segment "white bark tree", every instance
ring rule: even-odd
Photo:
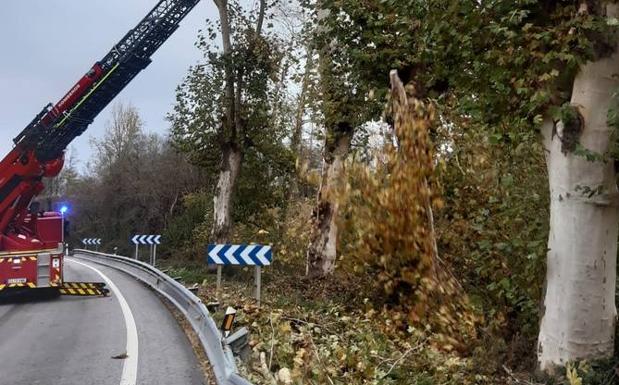
[[[349,152],[354,130],[348,125],[343,129],[327,128],[327,137],[323,157],[323,164],[321,184],[319,189],[317,205],[314,209],[312,229],[307,255],[307,274],[311,277],[325,276],[333,272],[337,256],[337,217],[339,206],[337,196],[337,189],[338,183],[344,175],[344,163]]]
[[[243,144],[239,143],[245,135],[245,128],[241,113],[245,81],[242,67],[236,70],[232,62],[233,49],[232,40],[232,31],[227,0],[214,0],[219,12],[223,45],[223,54],[229,61],[224,68],[225,74],[225,113],[223,125],[229,136],[221,145],[222,157],[217,186],[213,200],[214,206],[214,215],[211,236],[213,241],[223,243],[228,241],[231,224],[231,202],[238,176],[240,171],[243,158]],[[261,0],[255,32],[257,38],[261,35],[266,11],[266,0]],[[254,47],[249,47],[250,52]]]
[[[244,2],[236,0],[214,0],[219,15],[219,24],[208,21],[204,32],[199,35],[197,45],[204,55],[204,62],[191,68],[187,77],[177,90],[177,102],[170,117],[172,124],[172,138],[177,149],[188,154],[192,163],[204,168],[213,185],[213,210],[207,213],[211,224],[210,241],[220,243],[229,242],[232,228],[233,197],[237,197],[240,205],[250,200],[246,195],[248,183],[240,180],[246,168],[251,167],[260,159],[261,177],[266,176],[271,166],[281,167],[276,161],[284,158],[282,140],[285,127],[274,117],[277,83],[276,75],[281,74],[283,52],[279,38],[272,21],[274,3],[260,0],[255,3],[256,8],[247,9]]]
[[[230,145],[223,150],[223,157],[215,194],[213,198],[214,210],[213,224],[211,236],[213,241],[223,243],[227,242],[231,226],[231,202],[234,190],[241,166],[243,154],[237,146]]]
[[[615,297],[616,265],[619,216],[619,198],[613,161],[603,159],[592,161],[574,153],[574,144],[578,143],[589,151],[605,155],[609,149],[612,129],[607,123],[607,116],[613,93],[619,90],[619,54],[616,50],[613,55],[587,64],[582,67],[573,84],[571,105],[581,116],[570,122],[545,122],[543,130],[544,142],[546,149],[551,201],[547,264],[547,288],[544,302],[545,310],[541,323],[538,345],[538,359],[541,370],[552,372],[555,366],[563,366],[570,361],[585,359],[609,357],[613,354],[616,317]],[[618,5],[607,5],[607,17],[619,16]]]

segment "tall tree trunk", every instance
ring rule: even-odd
[[[343,175],[344,162],[349,151],[354,129],[343,123],[336,129],[329,130],[326,141],[323,158],[322,180],[318,195],[318,201],[313,213],[312,231],[307,254],[307,275],[311,277],[320,277],[330,274],[334,269],[337,256],[337,226],[336,222],[338,209],[337,194],[337,184]]]
[[[547,288],[544,302],[545,312],[542,319],[538,343],[538,357],[540,369],[552,373],[554,366],[564,366],[568,361],[609,357],[613,354],[616,315],[615,298],[616,263],[619,216],[618,206],[619,198],[616,182],[614,166],[611,161],[588,161],[585,157],[574,154],[574,141],[591,151],[604,155],[609,150],[611,129],[607,124],[607,115],[612,95],[619,87],[619,54],[584,65],[574,82],[571,103],[581,114],[580,122],[558,123],[546,122],[543,131],[546,149],[551,199],[550,216],[550,229],[547,260]],[[612,13],[616,15],[617,7],[612,5]]]
[[[229,242],[231,226],[231,218],[230,214],[232,200],[238,176],[240,172],[243,156],[243,144],[246,134],[241,112],[244,101],[242,97],[244,86],[244,67],[240,66],[235,72],[235,67],[231,61],[231,56],[233,52],[232,35],[228,6],[228,0],[213,0],[219,11],[222,35],[223,51],[228,60],[225,67],[225,114],[223,125],[227,141],[222,147],[222,160],[220,172],[214,199],[214,213],[211,237],[212,241],[219,243]],[[255,31],[256,39],[261,36],[267,4],[266,0],[260,0],[257,23]],[[249,44],[249,51],[253,51],[254,41]]]
[[[313,210],[310,240],[307,252],[307,275],[312,278],[325,276],[333,272],[337,256],[337,215],[338,211],[337,192],[337,183],[343,176],[344,163],[350,149],[355,127],[351,122],[357,114],[345,100],[351,100],[352,92],[344,80],[345,76],[339,67],[335,65],[332,56],[337,49],[337,40],[334,36],[332,41],[322,43],[317,50],[319,54],[318,67],[320,75],[320,90],[322,94],[322,106],[326,130],[326,136],[323,154],[323,164],[321,184],[319,189],[317,205]],[[330,12],[323,5],[321,0],[316,3],[318,21],[329,16]],[[317,30],[327,37],[328,31],[321,26]]]
[[[223,132],[233,140],[231,141],[236,141],[239,134],[237,131],[236,104],[237,98],[235,92],[235,73],[232,58],[231,28],[228,13],[228,0],[214,0],[219,12],[222,36],[223,53],[226,57],[225,68],[225,105],[224,109],[225,115],[223,121]]]
[[[232,197],[241,166],[242,158],[242,154],[240,150],[237,146],[228,144],[223,148],[223,157],[215,194],[213,199],[214,207],[214,211],[213,226],[211,236],[213,242],[222,243],[229,242],[231,223],[230,210]]]

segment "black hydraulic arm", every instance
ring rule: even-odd
[[[200,0],[161,0],[154,8],[135,28],[128,32],[96,66],[100,73],[96,81],[88,86],[79,99],[61,114],[50,118],[53,106],[49,105],[14,139],[15,145],[26,151],[33,150],[36,157],[41,163],[59,158],[73,139],[82,134],[93,120],[124,88],[136,75],[151,63],[151,57],[155,52],[173,33],[178,27],[181,21],[195,6]]]

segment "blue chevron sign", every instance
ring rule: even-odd
[[[219,244],[209,244],[207,252],[207,260],[208,264],[219,265],[233,265],[256,266],[267,266],[271,264],[273,259],[271,246],[255,245],[241,245]]]
[[[160,245],[161,243],[161,235],[135,235],[135,236],[131,238],[131,242],[135,245]]]

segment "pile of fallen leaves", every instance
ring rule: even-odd
[[[298,384],[348,384],[428,384],[464,385],[469,384],[500,384],[491,377],[478,373],[474,360],[435,348],[428,342],[432,337],[431,330],[411,327],[404,331],[399,330],[401,313],[384,310],[376,311],[368,298],[364,297],[363,283],[348,277],[339,277],[315,283],[280,274],[273,269],[264,273],[263,302],[259,308],[251,295],[251,270],[225,277],[219,299],[221,309],[231,306],[237,309],[236,328],[245,327],[250,331],[251,354],[249,360],[238,362],[241,374],[255,384],[281,385]],[[201,285],[200,295],[205,302],[212,302],[216,297],[214,277],[209,274]],[[223,314],[221,310],[213,315],[218,323],[222,320]]]

